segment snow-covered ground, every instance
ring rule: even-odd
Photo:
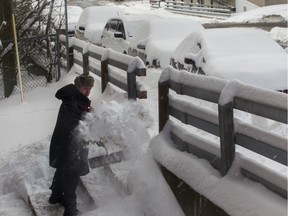
[[[96,84],[90,96],[95,111],[87,116],[86,121],[81,124],[82,133],[95,139],[104,137],[112,143],[116,143],[130,149],[130,158],[129,163],[118,169],[119,178],[130,188],[130,194],[125,196],[116,195],[112,197],[102,197],[97,204],[97,210],[84,214],[91,215],[106,216],[110,215],[129,216],[151,215],[179,216],[184,215],[160,173],[158,168],[151,158],[151,152],[148,147],[150,140],[158,134],[157,84],[161,73],[161,69],[148,69],[146,77],[142,77],[141,81],[145,84],[148,91],[148,99],[132,102],[125,100],[125,94],[109,85],[105,92],[101,95],[100,82],[96,76]],[[60,103],[54,96],[56,91],[64,85],[72,82],[79,71],[75,66],[68,74],[62,72],[61,81],[49,84],[45,87],[39,87],[24,94],[25,103],[21,103],[20,96],[15,95],[0,101],[0,207],[0,215],[6,216],[31,215],[31,211],[27,205],[27,195],[48,190],[55,169],[49,168],[48,157],[49,143],[54,127]],[[219,179],[219,174],[204,161],[193,158],[194,166],[185,163],[188,154],[184,154],[183,160],[189,174],[193,174],[193,167],[197,167],[203,173],[197,172],[207,179],[198,185],[198,189],[210,194],[214,201],[221,206],[230,205],[225,209],[233,215],[249,216],[256,215],[271,215],[272,211],[276,215],[283,216],[287,214],[287,201],[270,192],[261,185],[238,176],[236,163],[228,176],[221,181]],[[165,16],[184,16],[173,14],[162,9],[151,9],[147,2],[127,2],[119,6],[132,13],[156,13]],[[173,149],[168,145],[159,157],[163,159],[173,153]],[[100,184],[94,185],[94,190],[101,194],[108,188]],[[157,141],[162,142],[167,138],[160,137],[153,140],[152,147],[157,149]],[[104,150],[91,145],[91,154],[96,154]],[[226,194],[227,190],[238,192],[238,197],[231,197]],[[287,137],[287,128],[282,129],[278,132]],[[287,177],[287,167],[279,170]],[[249,193],[251,198],[244,200],[243,197]],[[204,19],[191,16],[191,19]],[[272,123],[266,126],[276,127]],[[198,182],[192,180],[191,184]],[[114,147],[111,145],[108,150]]]

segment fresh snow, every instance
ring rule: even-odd
[[[264,7],[260,7],[253,10],[247,11],[248,12],[237,13],[233,16],[229,18],[222,22],[241,22],[246,23],[244,22],[251,23],[259,23],[272,22],[276,22],[287,21],[287,4],[280,4],[278,5],[273,5]]]
[[[86,139],[95,139],[106,138],[112,146],[108,146],[108,151],[122,147],[129,149],[127,157],[127,163],[122,163],[112,166],[121,182],[129,189],[130,193],[125,195],[113,194],[107,197],[104,192],[111,187],[99,175],[96,184],[92,178],[93,172],[85,177],[91,181],[90,188],[98,193],[101,198],[95,211],[88,212],[83,215],[91,215],[106,216],[110,215],[129,216],[157,215],[162,216],[180,216],[184,215],[171,192],[152,157],[160,162],[197,191],[203,194],[217,205],[225,209],[228,214],[238,216],[268,216],[272,215],[287,216],[287,201],[268,190],[260,184],[244,178],[239,171],[239,166],[245,163],[244,154],[250,160],[258,161],[263,165],[270,166],[277,177],[278,185],[284,185],[280,178],[287,179],[287,168],[265,158],[239,147],[237,148],[236,159],[230,171],[224,178],[204,160],[200,160],[191,154],[179,151],[172,144],[167,132],[172,126],[169,122],[162,133],[158,137],[158,112],[157,85],[162,71],[158,69],[148,69],[146,77],[136,78],[147,87],[148,99],[131,102],[126,100],[126,94],[109,84],[105,92],[101,93],[99,78],[95,76],[95,86],[90,96],[95,110],[86,116],[86,120],[80,123],[79,129]],[[50,140],[55,124],[60,103],[54,96],[57,90],[64,85],[72,83],[74,79],[81,71],[79,67],[74,66],[68,74],[62,72],[62,76],[59,82],[49,84],[45,87],[38,87],[24,94],[25,103],[21,103],[20,96],[16,94],[0,101],[0,150],[0,215],[15,216],[21,215],[26,216],[31,215],[31,211],[26,203],[28,194],[48,191],[55,170],[49,167],[48,156]],[[174,17],[178,15],[166,11],[162,8],[152,10],[148,2],[127,2],[119,6],[127,12],[136,13],[155,13]],[[273,122],[267,122],[256,117],[248,117],[241,113],[236,113],[236,117],[272,131],[287,139],[287,127]],[[102,154],[104,149],[91,145],[90,156]],[[211,151],[216,152],[218,139],[207,135],[207,139],[211,140]],[[275,11],[273,7],[269,7],[266,12]],[[254,15],[248,18],[253,21]],[[206,109],[210,107],[202,103]],[[222,84],[219,79],[219,89]],[[183,130],[183,137],[187,136]],[[201,19],[191,16],[190,18]],[[80,60],[82,55],[78,54]]]
[[[287,54],[281,46],[276,42],[263,30],[248,28],[213,28],[200,32],[202,33],[193,33],[183,40],[178,47],[177,47],[173,56],[174,61],[183,64],[188,69],[189,65],[185,64],[184,61],[185,57],[188,57],[195,61],[196,67],[201,67],[207,76],[216,77],[223,79],[232,80],[236,79],[252,85],[273,90],[283,90],[287,89]],[[200,50],[198,44],[202,45]]]

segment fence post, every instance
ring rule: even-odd
[[[128,99],[131,99],[136,100],[137,93],[136,92],[136,72],[135,70],[131,72],[127,72],[127,85]]]
[[[61,75],[61,70],[60,72],[61,64],[60,58],[61,60],[60,51],[60,41],[59,37],[60,33],[59,34],[59,29],[57,29],[56,32],[56,51],[57,67],[57,72],[55,77],[57,82],[58,80],[59,82]]]
[[[101,79],[102,93],[103,93],[107,85],[109,80],[108,73],[108,59],[107,59],[103,61],[101,61]]]
[[[74,47],[72,46],[68,48],[68,52],[67,65],[67,71],[68,73],[74,64]]]
[[[84,53],[82,54],[83,68],[83,75],[88,75],[89,73],[89,52]]]
[[[233,110],[233,102],[229,102],[229,103],[222,105],[218,104],[219,122],[220,143],[221,155],[221,172],[222,176],[226,175],[232,164],[235,156],[235,152],[234,133]]]
[[[159,133],[163,129],[166,123],[169,118],[169,106],[168,108],[169,102],[168,96],[169,90],[169,81],[165,80],[167,81],[161,82],[159,80],[158,85],[158,107],[159,125]]]

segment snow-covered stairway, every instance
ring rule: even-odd
[[[81,177],[82,182],[94,201],[97,207],[107,201],[112,200],[120,196],[130,195],[128,191],[117,178],[110,167],[108,166],[103,166],[105,167],[101,167],[91,170],[89,174],[85,176]]]
[[[120,180],[111,167],[115,167],[118,164],[125,164],[125,158],[123,149],[118,147],[116,148],[114,147],[108,154],[100,155],[89,158],[90,169],[90,173],[86,175],[81,177],[81,181],[84,187],[94,201],[97,207],[102,203],[105,199],[105,201],[113,199],[120,196],[126,196],[130,194],[128,190]],[[122,174],[124,172],[121,170]]]
[[[60,204],[52,205],[48,204],[48,200],[51,194],[51,190],[46,190],[48,191],[44,191],[37,193],[28,195],[28,203],[31,210],[34,216],[62,216],[64,211],[64,209]],[[90,211],[94,209],[95,209],[95,205],[94,201],[81,180],[80,181],[76,191],[77,197],[78,209],[82,212]]]

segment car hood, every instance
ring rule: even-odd
[[[197,67],[201,67],[206,75],[232,80],[236,79],[242,82],[273,90],[283,90],[287,89],[287,54],[283,48],[278,44],[262,30],[246,28],[232,28],[228,29],[208,29],[200,34],[196,41],[201,47],[200,51],[191,55],[195,62]]]
[[[205,73],[206,75],[213,76],[230,80],[236,79],[249,84],[273,90],[283,90],[287,89],[287,55],[283,54],[283,55],[274,53],[270,54],[263,54],[259,53],[257,56],[254,54],[246,54],[246,56],[228,56],[225,58],[221,58],[205,59],[204,63],[200,56],[200,65]],[[268,59],[265,61],[262,59]]]
[[[182,63],[185,57],[195,60],[196,67],[201,67],[204,73],[209,76],[212,76],[230,80],[236,79],[249,84],[273,90],[283,90],[287,89],[287,54],[284,49],[280,46],[268,35],[263,31],[258,29],[242,28],[231,28],[227,29],[208,29],[197,35],[191,35],[184,40],[179,46],[174,53],[175,61]],[[186,52],[188,48],[189,53]],[[181,58],[182,62],[179,61]]]
[[[188,19],[176,18],[162,18],[148,21],[143,26],[133,37],[130,44],[130,49],[137,49],[138,44],[145,46],[145,50],[139,52],[144,52],[147,56],[146,60],[150,62],[155,59],[159,59],[161,68],[168,66],[173,52],[183,39],[188,35],[193,32],[203,31],[204,30],[203,26],[199,23]]]
[[[178,45],[179,44],[179,40],[178,39],[172,40],[173,39],[167,40],[164,39],[160,40],[153,40],[149,42],[146,43],[145,47],[145,52],[147,55],[146,61],[152,62],[152,60],[156,59],[160,61],[160,67],[163,68],[169,65],[170,59],[173,52]]]
[[[101,44],[101,37],[105,24],[101,23],[96,23],[98,24],[90,24],[86,25],[84,36],[85,39],[92,43],[97,45]]]

